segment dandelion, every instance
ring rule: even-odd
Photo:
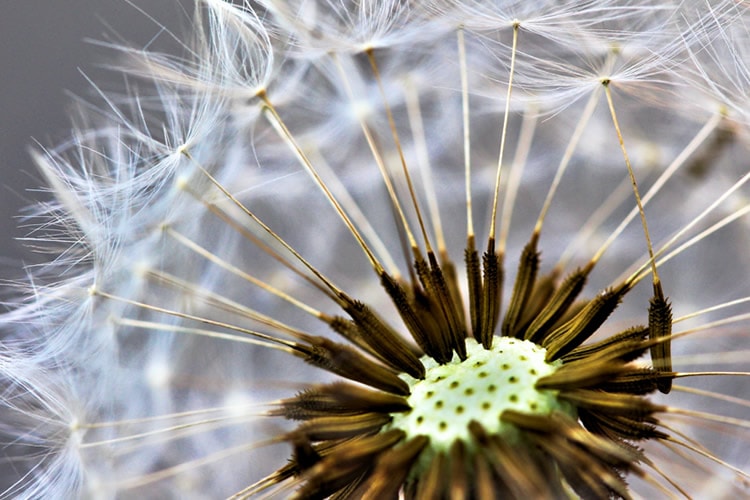
[[[32,269],[4,316],[0,356],[4,497],[115,497],[476,498],[739,497],[748,493],[747,324],[746,252],[748,203],[747,114],[736,74],[747,78],[745,51],[734,41],[746,34],[747,12],[731,1],[704,4],[651,2],[295,2],[197,2],[192,34],[178,56],[122,47],[128,94],[97,90],[102,102],[83,107],[71,142],[32,154],[54,198],[31,215],[29,242],[54,253],[49,264]]]

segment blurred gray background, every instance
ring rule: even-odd
[[[119,81],[116,76],[102,69],[100,65],[111,61],[114,53],[86,41],[92,39],[101,41],[126,40],[138,48],[153,43],[157,46],[177,45],[161,32],[158,22],[178,33],[188,22],[193,2],[187,0],[0,0],[0,278],[18,278],[22,262],[30,263],[41,260],[15,239],[28,233],[28,229],[19,229],[17,215],[39,195],[28,191],[42,184],[27,152],[34,140],[48,146],[54,145],[70,135],[68,112],[71,99],[69,93],[84,97],[90,96],[92,91],[81,71],[98,81]],[[155,22],[139,11],[138,7],[145,9]]]

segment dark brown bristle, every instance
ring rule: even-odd
[[[551,333],[542,343],[543,347],[547,348],[547,361],[553,361],[563,356],[577,347],[597,330],[617,307],[625,294],[629,291],[630,285],[624,283],[613,289],[607,290],[588,302],[580,312],[574,317]]]
[[[526,308],[529,299],[536,282],[536,278],[539,267],[539,259],[540,255],[537,249],[537,240],[536,233],[523,249],[520,259],[514,286],[509,305],[504,318],[501,331],[503,336],[515,336],[518,329],[521,317]]]
[[[295,345],[295,352],[310,364],[354,381],[360,382],[375,388],[399,395],[409,395],[409,386],[392,371],[370,360],[349,346],[339,344],[322,337],[311,337],[312,345],[305,345],[301,344]]]
[[[466,446],[462,440],[456,440],[452,444],[448,453],[450,467],[449,472],[448,497],[452,499],[461,500],[465,500],[469,498],[471,485],[469,473],[467,469],[467,457]]]
[[[656,371],[661,372],[672,372],[671,351],[671,344],[672,316],[671,307],[668,301],[663,295],[660,284],[655,287],[655,295],[651,300],[648,314],[649,322],[649,339],[661,341],[651,346],[651,355],[653,364]],[[672,379],[667,376],[658,380],[657,384],[659,391],[666,394],[671,391],[672,383]]]
[[[472,241],[467,246],[464,252],[464,260],[466,268],[468,290],[469,310],[473,337],[486,348],[491,347],[491,338],[494,332],[485,332],[483,329],[483,297],[482,272],[478,253],[474,247]]]
[[[585,359],[591,356],[614,349],[619,349],[622,343],[628,343],[641,341],[647,338],[649,330],[647,326],[634,326],[624,331],[609,337],[599,342],[587,345],[580,346],[574,349],[569,353],[560,358],[565,362],[572,362]],[[629,356],[625,358],[620,358],[624,361],[631,360]]]
[[[581,389],[567,391],[561,391],[559,397],[572,403],[579,407],[587,408],[593,412],[599,412],[607,414],[628,416],[637,419],[646,417],[665,410],[665,406],[657,405],[637,395],[623,394]]]
[[[494,239],[490,239],[487,252],[483,256],[482,310],[481,342],[486,349],[491,345],[495,330],[498,324],[501,310],[503,277],[502,262],[503,256],[494,250]]]
[[[385,359],[391,366],[416,378],[420,379],[424,377],[424,367],[418,358],[408,346],[403,338],[381,319],[364,303],[357,301],[352,301],[344,306],[344,309],[362,331],[364,340]]]
[[[479,453],[473,454],[473,461],[472,468],[474,472],[474,481],[472,498],[479,500],[496,500],[500,498],[502,488],[498,480],[491,469],[487,460]]]
[[[369,434],[377,431],[385,425],[390,422],[391,418],[388,414],[376,413],[364,413],[353,415],[331,416],[317,417],[306,421],[299,425],[293,432],[295,434],[300,433],[306,436],[311,442],[343,439],[361,435]]]
[[[334,316],[329,319],[328,323],[331,329],[353,344],[369,354],[383,361],[382,354],[371,346],[365,339],[361,329],[353,320],[340,316]]]
[[[636,457],[629,450],[609,441],[586,432],[578,423],[566,415],[555,413],[549,416],[529,415],[508,410],[502,413],[502,419],[517,426],[525,431],[528,438],[553,459],[559,466],[568,483],[581,497],[594,499],[611,497],[630,498],[626,485],[619,472],[635,465]]]
[[[585,269],[578,269],[564,279],[544,308],[536,317],[525,331],[524,338],[535,342],[541,342],[547,335],[550,330],[563,316],[568,310],[583,289],[588,277],[588,271]]]
[[[404,438],[404,432],[399,430],[392,430],[370,436],[349,440],[343,442],[311,468],[303,473],[304,482],[295,493],[294,498],[306,499],[311,498],[324,498],[345,487],[360,478],[364,474],[369,474],[374,458],[392,447]]]
[[[658,372],[650,368],[643,368],[639,369],[634,369],[608,380],[599,387],[606,392],[615,392],[642,395],[649,394],[657,390],[660,382],[666,378],[671,379],[675,374]]]
[[[462,316],[458,311],[462,307],[454,303],[452,294],[445,276],[433,252],[428,252],[428,258],[430,265],[431,282],[433,283],[433,291],[435,300],[439,305],[446,323],[446,326],[449,333],[449,340],[451,348],[458,356],[462,360],[466,359],[466,349],[465,345],[466,331]]]
[[[355,385],[342,382],[337,382],[329,384],[313,386],[303,391],[296,396],[282,401],[278,410],[276,410],[271,414],[281,415],[288,419],[297,420],[305,420],[326,415],[334,415],[355,414],[367,412],[396,413],[409,410],[409,405],[403,397],[383,392],[369,390]]]
[[[368,472],[366,471],[361,474],[335,493],[328,497],[329,500],[348,500],[352,498],[358,498],[354,495],[356,495],[360,487],[364,482],[368,476]]]
[[[418,436],[406,442],[394,447],[380,455],[375,462],[373,471],[366,484],[361,487],[359,492],[354,492],[353,497],[365,500],[378,500],[398,497],[399,492],[412,466],[429,442],[429,438],[425,436]]]
[[[416,260],[414,266],[423,285],[426,300],[422,304],[427,306],[426,311],[433,319],[433,327],[430,331],[430,335],[436,340],[439,347],[440,355],[441,362],[447,362],[452,358],[453,346],[452,334],[450,330],[450,324],[448,323],[445,305],[441,303],[439,298],[436,293],[436,286],[433,282],[433,274],[427,262],[423,260]]]
[[[556,482],[547,479],[555,473],[540,462],[538,457],[532,456],[532,451],[524,445],[514,446],[500,436],[490,435],[477,421],[472,421],[469,425],[469,429],[475,442],[478,444],[480,453],[492,467],[498,479],[500,492],[505,496],[516,498],[555,498],[562,495],[562,489],[556,489]]]
[[[448,257],[447,252],[441,255],[440,266],[443,272],[448,290],[455,307],[455,311],[458,317],[458,323],[461,325],[464,332],[464,337],[466,337],[467,332],[466,323],[466,319],[463,305],[464,303],[459,282],[458,272],[455,265]]]
[[[290,473],[298,474],[312,467],[320,461],[321,456],[313,446],[308,436],[303,432],[295,431],[287,435],[288,441],[293,445],[292,465],[294,466],[290,468]]]
[[[403,286],[392,277],[386,273],[382,273],[380,277],[381,285],[392,301],[402,320],[417,344],[424,352],[432,357],[440,356],[440,352],[439,348],[430,332],[429,324],[425,324],[418,314],[418,304],[416,304],[414,299],[410,299]]]
[[[591,431],[622,442],[619,444],[624,444],[624,440],[634,440],[663,439],[667,437],[666,433],[656,430],[655,425],[656,419],[649,417],[643,418],[639,420],[633,419],[626,416],[600,413],[593,413],[585,409],[579,409],[579,416],[584,426]]]
[[[553,271],[537,279],[523,312],[513,336],[519,338],[525,338],[525,334],[527,329],[530,325],[539,315],[547,305],[557,289],[559,275],[557,271]]]
[[[625,364],[609,360],[603,360],[599,362],[580,363],[575,365],[564,365],[548,376],[543,377],[538,380],[535,386],[538,389],[569,390],[573,389],[594,387],[616,376],[627,372],[629,369]]]
[[[405,494],[407,499],[440,498],[444,498],[447,487],[446,483],[448,479],[448,462],[446,456],[443,452],[439,452],[432,458],[426,471],[423,476],[407,484]]]

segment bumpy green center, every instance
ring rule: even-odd
[[[472,338],[466,339],[467,357],[463,362],[455,355],[451,362],[440,365],[428,356],[422,359],[426,369],[425,380],[418,380],[406,375],[401,376],[410,385],[411,395],[407,398],[412,409],[409,413],[395,414],[390,428],[403,429],[409,438],[424,434],[430,438],[429,448],[434,452],[447,451],[455,440],[463,440],[469,449],[473,448],[468,426],[472,420],[478,421],[489,434],[499,434],[511,441],[517,440],[518,432],[514,426],[503,422],[500,417],[504,410],[514,410],[528,414],[546,415],[555,410],[561,411],[573,416],[576,411],[568,404],[558,400],[556,391],[535,389],[535,384],[540,378],[552,373],[560,366],[561,362],[546,363],[545,358],[546,350],[531,342],[507,337],[495,337],[492,349],[486,350]]]

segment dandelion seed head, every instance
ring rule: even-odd
[[[171,55],[123,47],[126,93],[95,89],[97,104],[82,104],[73,139],[57,148],[34,153],[52,199],[34,210],[30,243],[51,252],[50,263],[30,270],[24,297],[0,318],[11,342],[0,344],[0,380],[12,381],[0,404],[20,425],[0,425],[5,441],[20,444],[5,455],[21,472],[1,486],[7,496],[252,496],[432,498],[453,490],[466,496],[622,498],[681,494],[700,496],[720,476],[728,495],[744,492],[747,394],[741,392],[748,289],[744,279],[748,205],[742,53],[743,14],[728,1],[697,12],[689,2],[560,2],[246,1],[201,0],[187,38],[171,34],[183,53]]]

